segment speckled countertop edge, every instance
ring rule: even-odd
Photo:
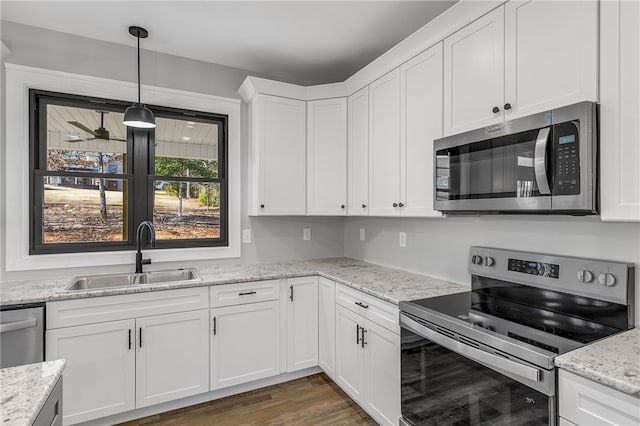
[[[601,340],[594,343],[556,357],[554,362],[557,367],[615,389],[640,399],[640,329],[635,328]]]
[[[0,380],[1,387],[0,396],[0,423],[4,426],[13,426],[32,425],[64,370],[66,364],[65,360],[50,361],[0,369]]]
[[[468,290],[468,286],[428,276],[372,264],[349,258],[330,258],[310,260],[251,264],[225,265],[197,269],[203,280],[194,282],[178,282],[163,284],[141,285],[86,291],[64,291],[72,277],[48,280],[28,280],[7,282],[0,284],[0,305],[4,306],[86,298],[185,288],[228,284],[261,280],[299,277],[313,275],[321,276],[354,288],[391,303],[397,304],[401,301],[444,295]]]

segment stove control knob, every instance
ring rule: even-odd
[[[578,270],[577,274],[577,278],[580,282],[585,283],[590,283],[593,279],[593,275],[591,271],[587,270]]]
[[[482,257],[478,255],[474,255],[471,260],[473,265],[482,265],[483,261],[483,259]]]
[[[495,264],[495,260],[492,257],[488,256],[484,258],[484,261],[486,266],[490,267],[494,265]]]
[[[613,274],[609,273],[603,273],[599,275],[598,280],[601,285],[609,287],[615,285],[616,283],[616,278]]]

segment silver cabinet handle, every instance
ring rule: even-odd
[[[534,168],[536,181],[540,194],[547,195],[551,194],[546,172],[547,164],[546,150],[550,132],[550,128],[548,127],[539,130],[536,140],[534,154]]]
[[[12,322],[8,323],[0,324],[0,333],[8,332],[18,330],[34,327],[37,325],[37,321],[34,317],[34,319]]]
[[[540,370],[511,360],[507,358],[502,357],[477,349],[436,332],[422,325],[405,315],[401,315],[401,326],[441,346],[454,352],[498,370],[502,370],[534,382],[540,382],[542,379]]]

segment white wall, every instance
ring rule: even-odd
[[[135,48],[84,38],[3,21],[0,29],[3,43],[11,50],[11,54],[3,58],[1,85],[5,89],[4,62],[132,82],[136,81]],[[246,263],[266,261],[343,256],[343,224],[341,218],[249,218],[246,213],[248,132],[246,104],[242,106],[242,229],[253,229],[253,244],[242,244],[242,258],[219,261],[182,262],[179,266],[196,267],[214,263]],[[239,98],[236,92],[249,71],[147,51],[142,51],[142,80],[145,84],[232,98]],[[87,270],[81,268],[19,272],[6,272],[4,256],[1,257],[0,280],[55,277],[131,270],[134,265],[94,268]],[[5,228],[5,210],[12,200],[5,200],[7,178],[3,167],[0,183],[0,194],[3,199],[0,205],[0,253],[6,253]],[[6,147],[4,129],[2,125],[0,152],[0,163],[4,162]],[[312,228],[312,241],[302,241],[302,230],[305,226]],[[177,267],[177,265],[164,263],[160,265],[153,265],[148,269]],[[5,100],[3,95],[2,102],[4,107]]]
[[[468,260],[469,247],[476,245],[546,253],[632,262],[638,265],[636,272],[636,284],[640,287],[640,223],[603,223],[597,217],[543,216],[525,216],[502,215],[494,216],[453,217],[432,219],[378,218],[346,218],[344,229],[344,252],[346,256],[426,274],[469,285]],[[640,325],[640,291],[636,291],[636,323]],[[398,232],[406,232],[406,248],[400,248],[398,241]],[[359,240],[359,228],[365,228],[366,238],[364,242]]]

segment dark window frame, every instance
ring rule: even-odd
[[[36,89],[29,89],[29,212],[31,220],[29,228],[29,255],[41,254],[122,251],[135,249],[135,232],[137,225],[144,220],[153,220],[154,180],[172,180],[219,183],[220,187],[220,238],[156,240],[156,249],[181,248],[224,247],[229,246],[228,221],[229,210],[228,197],[228,115],[195,111],[161,106],[147,105],[157,117],[216,124],[218,129],[218,171],[217,178],[203,178],[154,176],[154,152],[155,130],[127,128],[127,168],[122,174],[87,172],[47,171],[47,139],[46,106],[50,104],[85,108],[93,106],[105,110],[122,113],[131,103],[123,101],[61,93]],[[125,196],[128,201],[126,210],[127,223],[123,241],[60,243],[43,243],[43,208],[43,198],[41,178],[52,175],[94,178],[127,179],[129,183]]]

